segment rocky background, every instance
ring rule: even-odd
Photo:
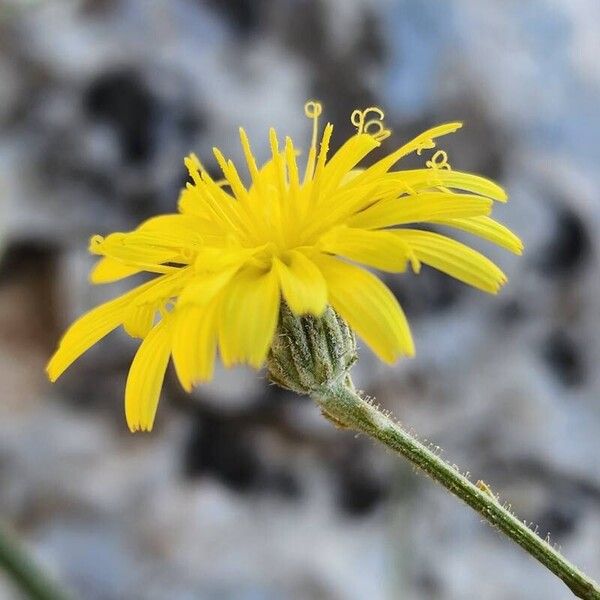
[[[508,2],[471,0],[204,0],[0,0],[0,516],[19,534],[36,557],[77,597],[88,600],[206,600],[569,599],[564,586],[437,486],[367,440],[333,429],[308,401],[268,386],[263,375],[242,369],[226,372],[188,398],[173,379],[167,381],[154,434],[131,436],[124,426],[121,407],[125,377],[136,344],[116,334],[91,351],[53,387],[46,380],[42,369],[63,328],[79,314],[115,291],[87,285],[89,235],[130,228],[149,215],[172,210],[185,176],[181,158],[192,149],[209,161],[212,145],[240,159],[236,127],[244,124],[262,158],[266,157],[268,125],[308,142],[309,126],[301,108],[308,97],[322,99],[337,145],[351,129],[350,110],[374,104],[383,106],[394,134],[386,143],[391,147],[443,120],[464,120],[465,129],[442,142],[456,168],[478,171],[503,183],[513,199],[499,216],[523,237],[527,252],[522,259],[482,246],[507,272],[511,281],[499,297],[488,297],[431,271],[390,280],[412,324],[419,355],[392,368],[377,363],[363,348],[356,382],[417,432],[441,446],[446,457],[487,482],[529,522],[596,578],[600,577],[600,289],[598,176],[600,119],[600,5],[594,0]],[[19,597],[0,575],[0,599]]]

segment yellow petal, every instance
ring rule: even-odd
[[[90,273],[90,282],[96,284],[109,283],[117,281],[140,272],[139,268],[126,265],[121,262],[108,257],[102,257],[95,264]]]
[[[220,200],[230,198],[211,178],[195,154],[191,154],[183,160],[194,183],[187,183],[180,195],[178,205],[179,212],[188,215],[193,215],[208,219],[212,222],[219,233],[228,231],[229,222],[226,214],[231,207],[217,205]]]
[[[198,251],[195,263],[196,270],[201,273],[212,272],[225,271],[232,268],[239,268],[242,264],[250,259],[256,254],[265,248],[259,247],[244,248],[235,246],[223,248],[207,246]]]
[[[358,168],[354,169],[345,174],[340,183],[341,186],[345,186],[346,184],[351,182],[357,178],[360,174],[364,172],[365,169]]]
[[[506,202],[507,195],[503,188],[491,180],[481,176],[453,170],[437,169],[421,169],[392,172],[382,175],[379,181],[379,188],[381,193],[388,193],[395,190],[405,193],[413,193],[442,187],[462,190],[488,197],[501,202]]]
[[[247,135],[245,130],[240,127],[239,130],[240,139],[246,161],[251,178],[254,183],[259,175],[258,166],[257,168],[256,160],[251,149],[250,143]]]
[[[239,203],[229,194],[224,191],[212,178],[209,173],[200,167],[200,171],[194,171],[193,157],[188,157],[185,162],[190,170],[190,174],[194,180],[194,184],[188,183],[186,186],[190,195],[181,194],[179,210],[184,213],[189,208],[183,203],[189,196],[194,197],[195,201],[203,206],[202,210],[194,210],[191,214],[207,218],[215,224],[216,233],[227,233],[231,235],[245,237],[244,224],[241,216]]]
[[[221,245],[224,236],[214,234],[214,227],[208,220],[188,215],[171,214],[158,216],[147,220],[133,232],[112,234],[104,238],[100,236],[93,236],[90,242],[90,252],[105,256],[95,265],[89,277],[93,283],[106,283],[118,280],[144,270],[163,273],[173,271],[173,267],[162,263],[170,262],[184,264],[189,263],[195,256],[196,250],[208,243]]]
[[[136,231],[159,232],[162,234],[162,243],[176,245],[194,245],[200,243],[213,243],[217,240],[222,240],[223,236],[217,229],[214,222],[207,218],[186,214],[167,214],[150,218],[141,224]]]
[[[489,259],[471,248],[461,243],[440,234],[424,231],[408,229],[400,229],[393,232],[412,248],[418,260],[470,285],[484,291],[495,294],[507,280],[503,272]]]
[[[238,202],[239,213],[244,225],[245,230],[253,237],[260,234],[260,227],[257,227],[257,223],[253,216],[255,207],[252,204],[249,193],[241,179],[233,161],[226,159],[218,148],[213,148],[213,152],[222,171],[225,178],[225,182],[229,186]]]
[[[318,316],[322,314],[327,304],[327,288],[326,283],[319,269],[312,261],[299,251],[293,250],[286,253],[281,260],[274,259],[274,267],[277,273],[284,298],[292,311],[297,315],[309,313]]]
[[[305,224],[302,233],[305,240],[315,241],[312,239],[319,237],[319,233],[325,232],[334,226],[344,224],[350,216],[371,205],[378,199],[374,197],[377,188],[377,184],[360,186],[356,189],[352,186],[346,186],[343,191],[332,194],[327,200],[322,202],[312,211],[310,222]]]
[[[128,335],[135,338],[144,338],[153,327],[157,309],[156,304],[142,304],[140,305],[133,305],[128,308],[123,322],[123,326]]]
[[[383,200],[350,217],[347,224],[352,227],[368,229],[373,229],[414,222],[427,221],[434,219],[442,219],[462,217],[471,217],[490,214],[493,201],[480,196],[434,192]]]
[[[509,229],[497,221],[485,216],[480,217],[462,218],[452,218],[436,219],[431,222],[448,226],[470,233],[506,249],[520,256],[523,251],[523,244],[519,238]]]
[[[175,314],[176,321],[173,342],[173,358],[177,374],[184,389],[189,391],[196,383],[210,379],[213,374],[217,336],[217,308],[219,304],[219,294],[238,269],[230,269],[221,272],[201,275],[197,275],[185,288],[178,298]]]
[[[219,343],[223,362],[227,367],[237,363],[247,363],[258,369],[262,365],[270,347],[277,323],[279,309],[280,295],[277,276],[274,270],[266,271],[251,267],[247,267],[235,275],[223,294],[219,319]]]
[[[381,144],[372,136],[367,134],[359,134],[348,139],[325,166],[322,173],[322,182],[320,188],[325,196],[336,188],[344,177],[368,154]]]
[[[131,431],[148,431],[152,429],[166,369],[170,355],[173,321],[171,316],[167,316],[152,329],[142,342],[132,362],[127,379],[125,394],[125,413],[128,426]]]
[[[178,300],[178,306],[187,304],[204,305],[208,304],[217,295],[236,273],[239,267],[235,266],[233,267],[225,268],[221,271],[213,273],[199,274],[194,277],[185,287],[180,294]]]
[[[264,163],[257,172],[250,188],[249,192],[261,192],[269,186],[274,185],[277,175],[276,170],[276,166],[272,158]],[[285,160],[285,152],[282,152],[282,159]]]
[[[163,302],[179,290],[190,274],[189,269],[179,269],[175,273],[158,277],[142,285],[115,299],[105,303],[93,309],[75,321],[64,334],[55,353],[51,358],[46,368],[49,378],[54,381],[78,358],[92,346],[123,323],[132,307],[138,304],[154,304]]]
[[[131,298],[131,302],[138,305],[143,304],[163,304],[168,300],[178,295],[180,292],[193,276],[193,271],[191,267],[185,267],[176,269],[171,273],[157,277],[137,288],[137,293]]]
[[[238,200],[242,202],[246,200],[248,193],[239,175],[235,166],[231,161],[227,161],[221,151],[217,148],[213,146],[213,153],[223,173],[225,180]]]
[[[90,253],[106,256],[130,266],[150,271],[172,270],[172,267],[162,267],[163,263],[171,262],[180,257],[180,249],[158,245],[161,241],[160,234],[155,234],[154,239],[150,240],[148,234],[142,234],[135,232],[129,233],[113,233],[104,238],[100,236],[93,236],[90,241]]]
[[[93,309],[78,319],[71,325],[62,338],[56,351],[50,360],[46,368],[50,380],[54,382],[75,360],[101,339],[120,325],[125,317],[127,306],[126,295],[105,303]]]
[[[448,134],[453,133],[463,126],[461,122],[453,122],[434,127],[422,133],[400,148],[374,164],[357,177],[354,181],[361,184],[380,176],[387,172],[390,168],[402,158],[416,151],[423,149],[430,149],[435,147],[434,139]]]
[[[329,122],[324,129],[316,164],[313,171],[314,158],[316,155],[316,147],[311,145],[305,176],[303,188],[305,194],[300,196],[300,199],[306,199],[307,203],[306,208],[316,205],[319,198],[322,187],[329,180],[330,187],[334,188],[343,177],[339,178],[339,168],[343,169],[344,152],[346,152],[345,156],[345,160],[352,160],[349,155],[353,152],[352,143],[344,145],[341,150],[341,154],[336,154],[327,166],[327,171],[325,167],[329,149],[329,145],[333,130],[333,125]],[[305,215],[305,207],[303,206],[301,213]],[[353,150],[356,151],[356,144]],[[327,198],[326,194],[323,199]]]
[[[340,315],[381,359],[390,363],[403,355],[414,356],[414,345],[406,318],[394,295],[376,276],[361,268],[343,262],[333,257],[321,254],[314,259],[322,271],[328,285],[330,303]]]
[[[172,354],[177,375],[184,389],[189,392],[196,383],[210,380],[213,376],[217,339],[217,302],[214,301],[205,305],[190,304],[178,306],[176,310],[176,321],[172,345]]]
[[[323,251],[339,255],[360,263],[388,272],[402,272],[406,270],[407,261],[410,255],[410,247],[392,233],[385,231],[372,231],[341,226],[331,230],[320,239],[319,248]]]
[[[178,202],[178,211],[184,215],[194,216],[206,219],[214,222],[215,227],[221,228],[221,224],[213,220],[213,213],[208,206],[205,198],[196,186],[187,186],[181,190]]]

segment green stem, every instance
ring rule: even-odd
[[[25,597],[35,600],[68,600],[69,596],[57,587],[57,585],[32,559],[17,540],[3,528],[0,528],[0,567],[8,576]]]
[[[510,538],[562,580],[577,597],[588,600],[600,600],[600,586],[571,563],[547,542],[542,539],[501,504],[483,481],[475,485],[453,467],[416,439],[386,415],[345,385],[330,386],[324,386],[313,394],[313,398],[322,410],[323,414],[338,426],[346,427],[369,435],[403,456],[480,514],[487,521]]]

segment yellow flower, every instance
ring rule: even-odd
[[[296,149],[288,136],[282,147],[274,129],[269,130],[272,158],[259,169],[243,128],[239,131],[251,181],[245,186],[234,164],[214,148],[214,154],[225,178],[215,182],[194,154],[184,160],[192,180],[181,193],[178,212],[149,219],[132,232],[92,237],[89,250],[100,257],[91,274],[92,283],[108,283],[142,272],[155,274],[149,281],[85,314],[68,329],[46,369],[54,382],[71,363],[107,334],[122,325],[129,335],[143,339],[130,368],[125,391],[125,418],[131,431],[152,429],[166,367],[171,356],[179,379],[185,390],[212,377],[217,346],[224,366],[247,363],[258,369],[264,363],[276,330],[281,300],[285,300],[294,314],[321,315],[329,303],[379,357],[386,362],[414,354],[414,345],[405,315],[392,293],[379,278],[358,264],[388,272],[419,271],[423,263],[486,292],[496,293],[507,279],[500,269],[480,253],[444,235],[404,226],[424,222],[466,231],[519,254],[523,248],[518,238],[505,227],[489,217],[494,201],[506,201],[506,194],[498,185],[480,176],[451,170],[445,153],[438,150],[422,169],[392,170],[401,157],[436,147],[435,139],[460,129],[461,123],[448,123],[427,131],[364,170],[357,165],[388,136],[380,109],[371,108],[351,114],[357,130],[328,160],[328,149],[333,127],[327,123],[317,147],[320,103],[308,102],[304,111],[313,121],[313,136],[303,175],[299,171]]]

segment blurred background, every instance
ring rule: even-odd
[[[121,413],[125,378],[136,343],[115,333],[87,354],[53,387],[46,381],[43,368],[63,329],[79,314],[126,286],[90,287],[88,236],[131,228],[151,214],[173,211],[186,174],[181,159],[193,149],[215,170],[210,151],[214,144],[239,161],[237,127],[244,124],[261,159],[268,155],[267,130],[272,124],[306,148],[310,127],[302,108],[308,98],[322,99],[338,146],[352,130],[348,116],[355,107],[382,105],[393,133],[388,150],[445,119],[465,121],[462,132],[440,141],[455,168],[478,172],[502,182],[512,199],[497,215],[523,237],[527,249],[523,258],[479,244],[507,272],[510,282],[498,297],[489,297],[431,270],[388,280],[410,317],[418,355],[391,368],[378,363],[363,347],[354,380],[409,427],[443,448],[446,458],[483,480],[593,577],[600,578],[600,264],[599,260],[600,4],[594,0],[469,1],[465,0],[0,0],[0,518],[16,531],[36,558],[79,599],[207,600],[569,599],[562,584],[451,496],[370,441],[330,427],[310,401],[268,386],[264,374],[242,369],[223,372],[189,397],[170,376],[166,382],[154,433],[131,436]],[[0,574],[0,599],[20,598],[8,580]]]

